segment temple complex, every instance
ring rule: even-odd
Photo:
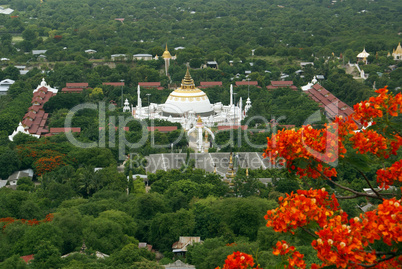
[[[223,126],[233,126],[240,125],[241,120],[245,118],[248,111],[251,107],[251,100],[248,98],[244,109],[241,96],[236,105],[233,92],[233,84],[230,88],[230,96],[229,105],[224,105],[220,102],[211,105],[208,97],[205,92],[196,87],[188,69],[180,87],[171,92],[164,104],[159,104],[151,103],[147,106],[142,106],[141,90],[139,86],[137,89],[137,106],[132,108],[132,113],[135,119],[153,119],[166,120],[173,123],[180,123],[185,131],[194,130],[189,133],[197,133],[197,140],[201,144],[203,139],[199,139],[199,133],[203,131],[210,133],[209,128]],[[203,145],[197,145],[198,152],[202,152],[204,147]],[[197,126],[197,119],[198,121],[198,129]]]

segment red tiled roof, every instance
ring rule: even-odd
[[[40,126],[38,125],[40,124],[34,124],[28,129],[30,130],[28,130],[30,134],[36,134],[36,133]]]
[[[123,86],[125,85],[124,82],[103,82],[102,85],[118,86]]]
[[[354,112],[352,108],[337,98],[327,90],[319,84],[315,84],[314,86],[307,91],[309,97],[320,105],[320,107],[325,108],[325,111],[329,117],[333,118],[341,115],[345,117],[349,116]]]
[[[33,121],[27,118],[25,119],[21,122],[24,126],[30,127],[31,125],[32,127]]]
[[[48,130],[44,128],[40,127],[39,128],[36,133],[36,134],[40,135],[49,133],[48,132]]]
[[[43,104],[47,102],[53,95],[53,93],[52,92],[48,92],[47,94],[46,92],[46,95],[43,100]]]
[[[27,118],[34,119],[35,118],[37,114],[35,112],[31,111],[27,113],[26,113],[23,118],[23,119]]]
[[[271,81],[271,84],[266,87],[268,90],[280,88],[284,88],[288,87],[292,89],[293,90],[297,90],[297,87],[293,85],[293,81]]]
[[[124,131],[129,131],[129,127],[125,126],[127,127],[124,127]],[[103,130],[105,128],[103,127],[99,127],[99,130]],[[115,126],[115,127],[116,132],[119,128],[120,127]]]
[[[50,128],[50,131],[49,132],[53,134],[62,133],[63,133],[67,132],[71,130],[71,132],[76,132],[80,133],[81,132],[81,128],[79,127],[72,127],[70,128]]]
[[[38,125],[39,126],[42,120],[42,118],[40,117],[36,118],[33,120],[33,125]]]
[[[41,87],[37,90],[40,92],[46,92],[44,93],[48,92],[48,91],[47,87],[41,86],[43,87]]]
[[[27,111],[33,111],[37,112],[41,109],[42,109],[44,108],[40,105],[33,105],[27,109],[29,110]]]
[[[282,87],[290,86],[289,87],[293,85],[293,81],[271,81],[271,85],[273,86]]]
[[[32,253],[31,255],[21,256],[20,258],[24,260],[25,263],[29,263],[30,261],[34,259],[34,255]]]
[[[62,88],[62,92],[73,92],[78,93],[83,91],[83,88],[69,88],[65,87],[67,88]]]
[[[222,81],[213,81],[205,82],[207,81],[203,81],[201,82],[200,83],[200,88],[212,87],[217,86],[221,87],[222,85]]]
[[[38,96],[34,96],[32,99],[32,102],[37,101],[38,102],[40,102],[44,99]]]
[[[69,88],[86,88],[88,87],[88,83],[66,83],[66,87]]]
[[[45,97],[46,93],[43,91],[38,91],[34,93],[33,94],[34,97],[39,97],[43,99]]]
[[[165,132],[169,132],[177,130],[177,126],[149,126],[147,127],[148,131],[154,131]]]
[[[258,81],[236,81],[235,84],[236,82],[236,86],[247,85],[258,86]]]
[[[246,125],[240,125],[242,126],[237,125],[231,126],[233,125],[228,125],[226,126],[218,126],[218,130],[225,130],[236,129],[236,130],[240,128],[243,130],[247,130],[248,128],[248,126]]]
[[[162,83],[158,82],[139,82],[138,85],[139,83],[140,87],[145,87],[156,88],[161,86],[160,84]]]
[[[40,127],[44,127],[46,123],[46,119],[42,119],[40,123]]]

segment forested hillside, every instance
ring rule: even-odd
[[[401,139],[400,112],[402,108],[402,61],[389,55],[402,40],[402,0],[51,0],[0,0],[0,7],[14,9],[10,15],[0,14],[0,80],[11,79],[16,81],[0,99],[0,179],[7,179],[21,169],[32,169],[34,178],[22,177],[12,186],[2,180],[0,188],[0,268],[107,268],[158,269],[179,259],[202,269],[218,268],[229,254],[239,251],[253,255],[260,268],[281,268],[289,264],[286,249],[301,251],[306,267],[321,263],[324,268],[354,268],[359,262],[364,267],[399,269],[402,261],[401,242]],[[163,89],[141,88],[142,105],[163,104],[173,89],[179,86],[188,67],[197,87],[203,82],[221,81],[223,85],[203,89],[211,103],[222,102],[225,106],[230,102],[229,87],[239,81],[251,81],[257,84],[234,87],[234,104],[251,98],[252,105],[241,125],[248,125],[248,130],[223,131],[214,125],[215,140],[208,152],[221,152],[225,163],[238,152],[255,152],[273,160],[274,164],[283,169],[244,169],[235,162],[230,185],[226,177],[195,168],[197,160],[190,158],[189,139],[180,123],[158,120],[152,121],[155,126],[175,125],[177,130],[170,132],[146,132],[151,120],[135,121],[132,114],[123,110],[124,99],[134,106],[138,103],[137,87],[140,82],[160,82]],[[71,119],[72,126],[81,130],[73,135],[76,142],[95,144],[95,147],[80,147],[63,133],[38,139],[21,133],[8,140],[31,105],[32,93],[43,80],[60,91],[43,105],[48,129],[65,127],[68,111],[80,104],[91,104],[92,109],[81,109]],[[354,118],[335,118],[333,123],[325,117],[325,108],[300,89],[318,75],[319,84],[347,105],[356,105]],[[172,252],[172,246],[182,236],[200,237],[203,242],[188,246],[185,257]],[[180,169],[167,170],[163,154],[185,153],[188,157]],[[160,170],[146,175],[147,155],[162,154]],[[89,87],[78,93],[61,92],[68,82],[87,82]],[[267,88],[273,81],[290,80],[294,88]],[[167,47],[173,56],[166,74],[162,55]],[[133,54],[146,53],[160,58],[150,60],[134,59]],[[356,57],[364,49],[370,53],[366,63]],[[124,82],[124,86],[114,87],[103,82]],[[112,54],[127,54],[127,58],[113,59]],[[207,61],[216,61],[217,68],[206,67]],[[128,119],[127,131],[118,124]],[[313,125],[302,126],[312,121],[310,115],[316,115]],[[27,265],[21,257],[33,259]],[[38,54],[32,50],[44,50]]]
[[[55,50],[65,47],[73,51],[80,51],[84,49],[95,49],[102,55],[127,52],[136,53],[146,52],[161,55],[161,45],[167,43],[173,47],[182,46],[187,47],[196,46],[212,58],[226,55],[249,56],[249,50],[261,47],[270,48],[268,51],[260,50],[259,54],[287,53],[287,48],[307,49],[305,54],[314,54],[328,55],[333,52],[338,55],[349,49],[355,51],[360,50],[365,46],[367,51],[389,51],[397,44],[402,28],[400,23],[402,10],[400,1],[394,0],[375,1],[369,0],[344,1],[314,0],[229,1],[225,0],[187,1],[162,1],[118,0],[114,1],[74,0],[65,1],[59,0],[46,0],[42,3],[38,0],[1,0],[0,4],[8,5],[16,10],[12,19],[8,16],[0,16],[1,32],[21,33],[25,31],[24,42],[20,47],[26,51],[35,48],[43,48]],[[64,51],[60,51],[53,57],[63,58]],[[116,21],[115,18],[124,18],[124,22]]]

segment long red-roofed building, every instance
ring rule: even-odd
[[[199,88],[203,88],[216,87],[222,87],[222,81],[212,81],[208,82],[202,81],[204,82],[200,82],[200,84]]]
[[[269,90],[280,88],[291,88],[293,90],[297,90],[297,87],[293,85],[293,81],[271,81],[271,84],[266,87]]]
[[[327,90],[319,84],[317,83],[310,88],[307,92],[311,99],[318,103],[320,107],[325,109],[327,116],[332,119],[337,116],[341,116],[345,117],[349,116],[354,112],[352,108],[345,103],[340,100]]]
[[[62,89],[62,92],[68,92],[77,93],[81,93],[83,90],[88,88],[88,83],[84,82],[80,82],[82,83],[66,83],[66,87]]]
[[[218,126],[218,130],[220,131],[225,130],[229,130],[233,129],[236,130],[240,128],[242,129],[240,130],[247,130],[248,128],[248,126],[246,125],[240,125],[242,126],[236,125],[221,125],[223,126]]]
[[[249,86],[247,85],[253,86],[257,86],[258,88],[258,81],[236,81],[235,84],[235,86]]]
[[[171,132],[176,130],[179,128],[176,126],[148,126],[147,129],[152,132],[152,131],[167,132]]]
[[[22,127],[18,127],[9,138],[11,141],[15,135],[22,130],[24,133],[33,135],[37,137],[48,133],[48,127],[46,126],[46,122],[48,117],[48,113],[43,110],[43,105],[53,96],[57,94],[58,90],[51,87],[45,82],[43,78],[41,84],[33,91],[32,106],[28,108],[27,112],[24,116],[21,122]]]
[[[155,88],[159,90],[163,90],[165,88],[161,87],[161,83],[159,82],[140,82],[138,83],[140,87],[145,88]]]
[[[50,128],[49,133],[53,135],[63,133],[69,132],[71,131],[73,133],[79,133],[81,132],[81,128],[79,127],[70,127],[72,128],[66,127],[62,127],[64,128]]]

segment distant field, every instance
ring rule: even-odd
[[[284,59],[284,57],[278,56],[255,56],[253,57],[248,57],[248,59],[252,59],[254,58],[255,60],[262,59],[260,60],[270,61],[274,61],[272,62],[278,61]]]
[[[23,41],[23,39],[21,35],[13,35],[12,38],[12,42],[19,42]],[[46,41],[48,38],[48,36],[42,36],[40,37],[44,40],[42,41]]]
[[[23,39],[21,35],[13,35],[12,38],[12,42],[19,42],[23,41]]]

